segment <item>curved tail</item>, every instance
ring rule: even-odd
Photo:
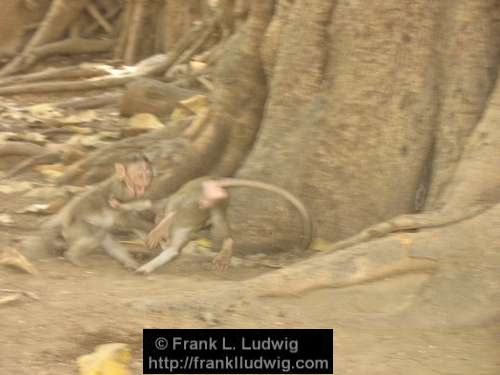
[[[302,217],[303,222],[304,238],[302,246],[303,250],[308,249],[312,241],[313,226],[311,218],[306,208],[300,200],[292,194],[284,189],[274,185],[258,181],[235,178],[219,178],[215,179],[220,186],[225,188],[228,187],[246,187],[259,189],[275,193],[281,196],[290,202],[298,211]]]

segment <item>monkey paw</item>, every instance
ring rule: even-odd
[[[146,245],[150,248],[152,249],[157,247],[160,242],[163,238],[163,234],[161,231],[157,231],[153,230],[147,235],[146,240]]]
[[[213,264],[214,269],[218,272],[222,272],[226,271],[229,267],[231,258],[231,256],[227,256],[227,254],[221,252],[221,253],[217,254],[213,260],[212,262]]]
[[[111,198],[108,202],[111,207],[115,209],[118,209],[120,206],[120,202],[114,198]]]
[[[135,270],[139,267],[139,264],[137,262],[133,261],[130,261],[126,263],[125,262],[124,266],[126,269],[134,271]]]
[[[141,274],[149,274],[153,272],[155,270],[151,267],[147,265],[149,264],[145,264],[135,270],[136,273]]]

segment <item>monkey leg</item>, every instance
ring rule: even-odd
[[[224,240],[221,250],[219,252],[214,258],[212,262],[214,264],[214,268],[219,272],[227,270],[230,264],[233,253],[234,245],[234,239],[228,238]]]
[[[81,262],[81,258],[86,255],[93,251],[97,248],[99,244],[99,240],[94,237],[82,237],[72,242],[68,250],[64,253],[64,257],[70,262],[75,265],[81,267],[85,264]]]
[[[139,265],[136,261],[130,254],[124,246],[117,242],[108,234],[103,238],[102,245],[106,253],[119,262],[127,268],[136,270]]]
[[[162,252],[157,256],[147,263],[142,266],[136,271],[140,273],[148,274],[152,272],[159,267],[167,263],[179,254],[180,251],[191,239],[192,228],[174,228],[171,238],[170,244],[164,248]]]

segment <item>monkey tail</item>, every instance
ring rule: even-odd
[[[290,202],[299,212],[302,218],[303,224],[304,238],[302,246],[302,250],[307,250],[311,244],[312,240],[313,226],[309,213],[303,203],[295,196],[286,190],[275,185],[270,184],[258,181],[235,178],[222,178],[216,180],[221,187],[246,187],[259,189],[275,193],[281,196]]]
[[[31,260],[56,256],[61,255],[60,253],[64,245],[64,242],[61,235],[62,228],[59,216],[57,214],[42,225],[37,235],[25,239],[22,243],[22,253]]]

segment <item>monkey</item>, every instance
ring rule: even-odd
[[[65,244],[67,248],[63,253],[64,257],[74,265],[82,266],[81,257],[97,248],[102,247],[106,253],[129,269],[136,269],[139,265],[136,261],[122,245],[113,239],[111,232],[114,226],[124,213],[152,208],[151,200],[141,199],[152,182],[153,174],[152,164],[146,156],[141,153],[135,153],[115,163],[115,173],[106,180],[70,200],[61,210],[42,225],[42,233],[39,239],[39,245],[46,249],[50,246],[60,248]],[[130,225],[147,233],[154,224],[138,217],[134,217]]]
[[[308,249],[312,239],[312,222],[308,212],[300,200],[285,190],[276,186],[261,182],[234,178],[216,178],[205,176],[191,181],[182,186],[178,191],[164,201],[164,214],[161,220],[157,220],[157,224],[149,233],[146,239],[147,247],[154,248],[159,244],[163,251],[147,263],[138,268],[135,272],[148,274],[177,256],[184,246],[190,241],[196,237],[197,232],[205,228],[210,224],[211,236],[215,246],[220,249],[213,262],[217,270],[222,271],[228,267],[233,252],[234,242],[230,234],[230,229],[226,214],[229,201],[229,195],[226,189],[236,187],[246,187],[260,189],[277,193],[292,203],[302,216],[304,227],[304,241],[301,248]]]

